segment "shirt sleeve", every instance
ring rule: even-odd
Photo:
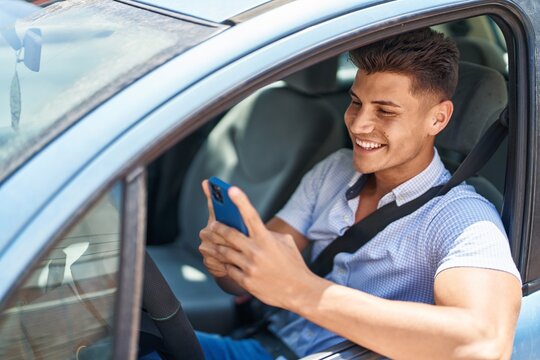
[[[332,154],[313,167],[309,172],[305,174],[296,190],[286,204],[275,216],[278,217],[287,223],[300,233],[306,236],[308,230],[312,223],[313,215],[319,193],[321,189],[325,177],[334,163],[340,159],[342,155],[342,150]]]
[[[431,225],[433,233],[432,251],[436,276],[444,270],[457,267],[469,267],[491,269],[507,272],[514,275],[521,281],[520,275],[512,258],[508,240],[503,225],[497,212],[493,205],[478,195],[477,197],[458,198],[445,205],[435,218]]]

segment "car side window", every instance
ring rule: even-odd
[[[110,358],[112,353],[113,317],[118,284],[121,230],[121,202],[123,186],[119,182],[95,204],[87,212],[33,267],[27,279],[16,291],[11,301],[0,315],[0,359],[26,358],[57,359],[78,358],[86,352],[92,352],[92,358]]]

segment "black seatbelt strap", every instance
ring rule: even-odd
[[[325,248],[309,266],[312,272],[322,277],[326,276],[333,268],[334,257],[340,252],[354,253],[394,221],[413,213],[435,197],[444,195],[454,187],[478,172],[498,148],[508,132],[508,113],[506,107],[500,114],[498,120],[492,124],[464,160],[447,183],[430,189],[419,197],[400,206],[394,201],[378,209],[356,224],[352,226],[341,236],[337,238]]]

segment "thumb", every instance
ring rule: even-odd
[[[250,235],[260,233],[267,230],[257,211],[251,203],[246,194],[236,186],[232,186],[228,192],[229,196],[234,203],[237,207],[247,228]]]

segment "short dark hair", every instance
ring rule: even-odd
[[[368,74],[379,72],[392,72],[406,75],[411,77],[412,93],[425,92],[440,96],[444,101],[451,98],[457,85],[458,77],[458,70],[459,52],[454,41],[429,28],[422,28],[390,37],[357,49],[350,51],[349,55],[352,62],[358,67],[360,71],[364,71]]]

